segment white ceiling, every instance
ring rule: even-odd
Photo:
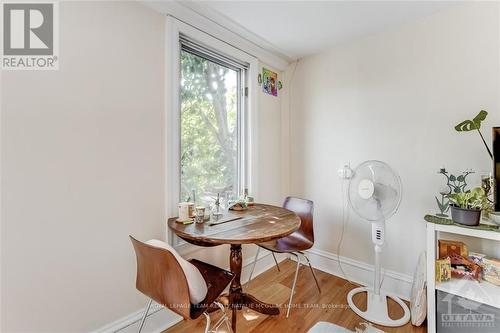
[[[223,25],[229,21],[230,25],[237,26],[251,35],[260,38],[267,48],[271,47],[274,51],[295,59],[314,54],[344,41],[416,20],[457,3],[449,1],[197,1],[184,3],[199,13]]]

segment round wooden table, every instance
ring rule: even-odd
[[[168,219],[168,225],[172,231],[187,242],[201,246],[215,246],[225,244],[230,244],[230,269],[235,275],[230,287],[228,300],[232,313],[232,330],[236,332],[237,311],[244,306],[261,313],[269,315],[279,315],[279,306],[265,303],[260,301],[253,296],[242,291],[241,281],[242,259],[242,244],[260,243],[287,236],[300,228],[301,220],[295,213],[284,208],[262,204],[256,204],[245,211],[229,211],[217,220],[212,216],[211,220],[200,224],[194,223],[186,225],[176,222],[176,218]],[[231,218],[235,220],[223,222]]]

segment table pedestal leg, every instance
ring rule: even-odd
[[[231,272],[235,274],[235,276],[231,283],[229,291],[229,303],[232,310],[232,328],[233,332],[236,332],[237,314],[238,310],[241,309],[242,291],[240,279],[241,279],[242,261],[241,245],[233,245],[232,243],[230,253],[230,268]]]
[[[235,274],[235,276],[231,283],[229,291],[229,305],[232,310],[232,328],[233,332],[236,332],[237,318],[237,312],[244,306],[261,313],[268,315],[279,315],[279,310],[278,306],[272,304],[268,304],[260,301],[253,296],[242,292],[241,281],[242,259],[242,248],[240,244],[232,244],[230,254],[230,271]]]

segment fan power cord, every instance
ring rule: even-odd
[[[341,233],[339,241],[337,245],[337,260],[339,267],[340,270],[345,280],[347,280],[349,283],[354,284],[348,277],[344,270],[343,269],[342,264],[340,258],[340,253],[343,241],[345,230],[346,225],[349,219],[349,209],[346,209],[346,201],[345,184],[348,180],[343,178],[341,187],[342,207],[342,226]]]

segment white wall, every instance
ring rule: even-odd
[[[259,85],[257,115],[257,126],[258,136],[257,140],[258,148],[258,155],[257,159],[258,163],[257,178],[257,184],[258,191],[256,201],[282,206],[285,194],[285,185],[281,175],[284,161],[282,159],[282,119],[281,108],[282,96],[285,90],[279,90],[277,98],[262,91],[262,85]],[[264,67],[278,73],[278,80],[282,80],[283,73],[268,65],[260,63],[259,73],[262,73],[262,67]]]
[[[350,161],[353,167],[366,159],[379,159],[388,163],[399,172],[403,183],[403,199],[399,212],[388,222],[387,239],[383,262],[383,267],[412,276],[419,252],[425,248],[425,226],[423,215],[436,209],[434,196],[444,180],[436,173],[442,164],[455,173],[469,167],[477,171],[491,170],[491,161],[476,133],[456,133],[453,128],[456,123],[474,116],[481,108],[491,112],[483,130],[487,141],[491,142],[490,126],[500,125],[499,94],[499,4],[482,2],[461,4],[410,24],[343,44],[317,55],[300,60],[293,79],[291,106],[291,192],[315,200],[315,223],[316,249],[335,254],[340,235],[342,221],[341,184],[336,172],[345,162]],[[372,264],[372,255],[369,225],[351,213],[341,254],[353,259]],[[290,77],[294,64],[287,71]]]
[[[134,2],[60,2],[60,71],[27,71],[3,72],[1,96],[2,116],[2,236],[1,241],[2,263],[1,331],[48,332],[80,332],[89,331],[143,307],[144,298],[135,289],[135,257],[127,235],[131,234],[141,238],[162,237],[164,216],[162,123],[163,111],[164,17]]]

